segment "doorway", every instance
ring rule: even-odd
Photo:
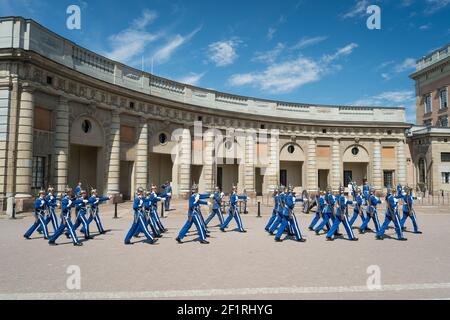
[[[132,199],[132,190],[133,172],[134,162],[128,161],[121,161],[120,164],[120,192],[123,196],[123,200],[128,201]]]
[[[70,145],[69,168],[69,177],[68,182],[71,187],[77,186],[78,182],[82,182],[82,185],[86,188],[96,188],[100,189],[100,186],[97,185],[97,162],[98,148],[94,147],[83,146],[77,145]]]
[[[320,190],[326,190],[329,185],[329,170],[318,170],[318,181]]]

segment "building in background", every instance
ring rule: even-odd
[[[450,83],[450,43],[444,47],[433,52],[417,61],[417,70],[410,77],[415,81],[416,91],[416,102],[417,126],[412,128],[409,134],[409,143],[412,156],[414,160],[414,184],[423,190],[435,195],[450,192],[450,152],[449,103],[448,94]]]
[[[199,183],[200,192],[211,192],[217,183],[227,192],[235,185],[251,194],[269,194],[278,184],[291,185],[301,190],[316,191],[330,186],[335,190],[353,180],[360,184],[366,179],[381,193],[387,185],[408,184],[408,164],[412,161],[406,143],[406,132],[411,126],[405,121],[405,109],[399,108],[319,105],[266,100],[229,94],[183,84],[152,75],[111,60],[81,47],[34,22],[20,17],[0,18],[0,209],[11,212],[11,203],[16,202],[18,211],[28,209],[33,197],[39,189],[52,185],[59,191],[80,181],[87,187],[91,186],[106,194],[129,199],[137,187],[147,187],[151,184],[160,185],[167,180],[172,181],[174,197],[183,197],[188,193],[193,182]]]

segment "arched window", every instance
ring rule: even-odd
[[[425,159],[421,158],[423,159],[420,159],[418,164],[419,176],[419,183],[426,183],[426,174]]]

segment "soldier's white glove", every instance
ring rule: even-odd
[[[252,199],[249,197],[248,196],[246,200],[243,201],[250,201]]]
[[[212,204],[212,203],[208,201],[207,204],[209,206],[213,205]]]
[[[88,203],[90,201],[86,200],[83,200],[84,203]]]
[[[385,201],[383,200],[381,200],[381,204],[384,204]]]
[[[222,192],[220,196],[221,196],[222,198],[226,195]]]
[[[214,194],[211,194],[210,197],[210,199],[213,199],[214,198]]]

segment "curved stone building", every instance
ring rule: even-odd
[[[405,146],[405,131],[411,126],[405,122],[405,110],[400,108],[319,105],[266,100],[229,94],[183,84],[146,73],[109,59],[79,46],[32,21],[19,17],[0,18],[0,200],[5,211],[7,199],[16,202],[18,210],[26,209],[28,201],[40,188],[52,185],[59,191],[80,181],[86,186],[94,186],[104,193],[130,198],[135,188],[172,181],[175,196],[184,196],[193,182],[199,183],[201,192],[210,192],[217,183],[227,191],[234,184],[252,194],[265,194],[281,183],[312,191],[329,186],[335,189],[353,179],[361,185],[365,178],[380,192],[386,184],[407,183],[408,150]]]

